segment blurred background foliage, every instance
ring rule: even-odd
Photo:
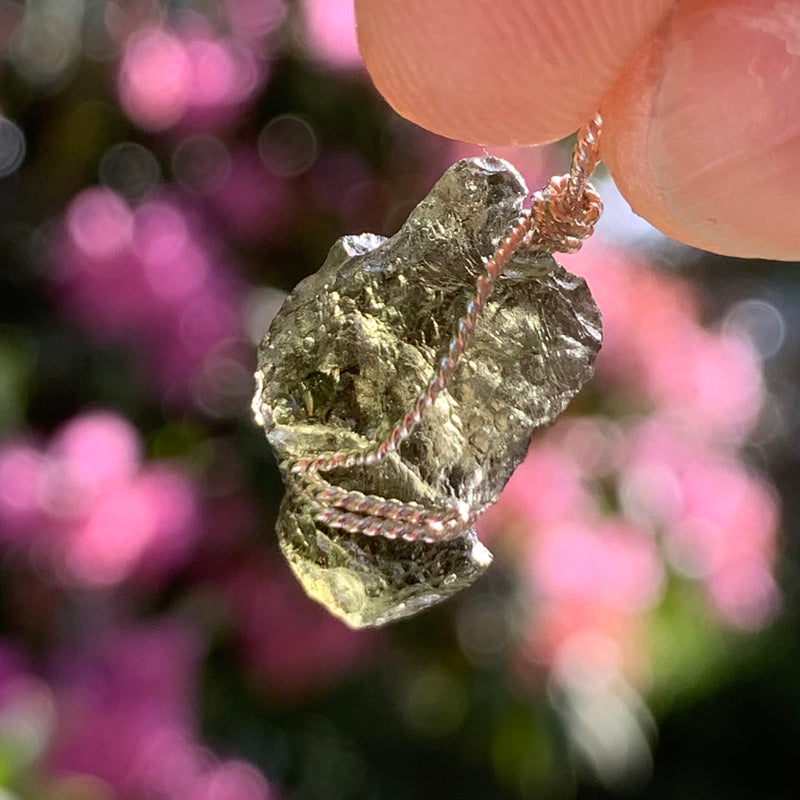
[[[607,213],[594,240],[566,265],[587,278],[604,314],[606,335],[596,378],[555,426],[534,438],[528,458],[479,526],[497,561],[478,585],[441,607],[382,631],[352,632],[304,597],[279,555],[272,527],[282,490],[272,454],[248,413],[255,348],[288,290],[318,267],[337,236],[367,230],[389,236],[450,163],[476,149],[427,134],[396,116],[373,90],[357,56],[350,2],[342,0],[0,0],[0,799],[5,800],[223,800],[391,798],[794,798],[800,719],[797,510],[800,277],[796,265],[725,260],[669,243],[635,217],[602,177]],[[567,163],[566,148],[506,152],[535,188]]]

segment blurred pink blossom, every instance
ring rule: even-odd
[[[44,515],[40,496],[48,463],[46,458],[36,446],[26,442],[12,441],[0,446],[0,538],[4,544],[25,540],[29,531],[37,529],[43,524]]]
[[[500,525],[504,526],[504,536],[519,529],[519,534],[527,539],[535,528],[580,516],[591,508],[591,499],[582,482],[579,465],[561,449],[542,443],[532,446],[526,458],[514,473],[504,489],[501,502],[491,507],[479,520],[478,529],[484,538],[493,534]]]
[[[647,612],[658,603],[668,573],[702,584],[710,610],[728,627],[755,630],[769,623],[780,606],[779,592],[773,576],[778,520],[775,491],[746,468],[737,451],[754,424],[760,407],[762,382],[757,355],[748,341],[701,327],[699,309],[687,283],[659,274],[607,247],[590,246],[576,256],[564,259],[567,268],[586,275],[604,316],[604,345],[597,363],[597,383],[604,396],[603,411],[587,417],[567,417],[534,438],[527,457],[508,484],[499,502],[479,520],[480,531],[510,545],[533,601],[519,653],[521,675],[532,662],[552,666],[575,641],[609,643],[620,652],[621,663],[636,672],[646,660],[646,643],[639,633]]]
[[[219,761],[201,744],[195,709],[202,645],[195,633],[182,623],[167,620],[137,627],[108,630],[92,637],[85,647],[56,657],[53,681],[57,712],[57,731],[48,761],[53,773],[91,775],[104,781],[121,800],[139,800],[143,797],[156,797],[166,800],[183,800],[188,797],[209,800],[262,800],[273,797],[263,776],[250,765],[240,761]]]
[[[9,686],[13,686],[21,677],[26,677],[28,672],[27,658],[15,643],[4,639],[0,639],[0,706],[4,703],[9,691]]]
[[[516,670],[523,683],[529,679],[526,673],[532,663],[553,667],[567,651],[574,655],[579,642],[582,659],[588,658],[590,667],[596,651],[584,652],[586,643],[604,642],[601,653],[605,659],[609,646],[619,657],[614,667],[638,674],[642,667],[644,641],[640,632],[642,615],[660,601],[664,580],[664,569],[655,541],[622,518],[609,518],[594,522],[577,516],[572,519],[544,525],[534,533],[529,543],[528,562],[522,576],[533,596],[533,613],[519,648]]]
[[[127,420],[110,412],[93,412],[74,418],[57,432],[50,444],[49,452],[58,464],[62,480],[70,497],[64,497],[63,501],[75,507],[75,500],[83,497],[88,504],[96,502],[105,488],[110,485],[123,484],[131,480],[141,467],[142,445],[138,432]]]
[[[780,606],[780,592],[772,573],[770,560],[750,557],[728,562],[712,574],[708,582],[708,592],[713,606],[719,617],[731,626],[745,630],[759,630],[773,620]]]
[[[728,555],[736,556],[743,551],[759,552],[770,558],[774,555],[775,537],[778,521],[776,498],[773,490],[760,479],[750,474],[741,462],[724,449],[715,451],[688,437],[667,420],[653,417],[631,428],[623,474],[637,476],[651,473],[658,477],[660,487],[668,493],[669,500],[665,502],[645,486],[643,493],[634,485],[631,499],[645,516],[651,514],[652,525],[661,525],[669,537],[679,537],[685,544],[691,537],[696,540],[695,568],[704,575]]]
[[[305,25],[305,37],[307,48],[312,56],[328,67],[342,69],[364,69],[357,42],[353,0],[303,0],[302,8]]]
[[[231,37],[216,37],[199,24],[178,26],[174,31],[150,23],[133,32],[125,42],[119,75],[119,92],[121,105],[131,119],[143,129],[158,131],[171,127],[180,122],[191,125],[193,131],[201,128],[216,129],[235,118],[243,106],[263,84],[266,76],[265,64],[257,59],[253,51],[238,39]]]
[[[188,479],[171,466],[142,464],[140,439],[134,428],[124,419],[110,412],[89,412],[71,420],[60,429],[46,447],[16,442],[0,445],[0,541],[8,545],[14,553],[24,554],[40,566],[46,566],[55,578],[84,588],[112,586],[130,578],[145,583],[163,577],[185,562],[198,534],[198,501],[196,489]]]
[[[295,216],[294,193],[286,180],[273,174],[265,165],[254,148],[240,147],[230,155],[230,162],[225,174],[216,184],[213,191],[207,194],[206,200],[215,215],[235,238],[249,242],[257,242],[284,234],[291,226]]]
[[[609,391],[622,395],[631,394],[647,405],[654,405],[680,419],[682,425],[691,427],[694,435],[728,438],[735,443],[741,442],[755,423],[762,399],[762,379],[756,351],[747,341],[717,332],[710,332],[700,327],[698,306],[688,284],[647,268],[610,246],[597,244],[562,259],[566,267],[586,278],[603,313],[604,331],[603,347],[597,362],[597,378],[608,385]]]
[[[198,405],[205,373],[222,358],[243,364],[244,357],[240,329],[240,307],[243,301],[243,289],[230,266],[224,262],[201,222],[187,206],[165,193],[130,208],[124,199],[109,189],[92,187],[79,194],[68,206],[63,232],[53,245],[59,301],[67,313],[88,333],[101,342],[118,341],[136,350],[151,382],[167,403],[183,405],[190,401]],[[216,385],[221,393],[239,390],[226,386],[222,375]]]
[[[629,676],[637,677],[646,671],[646,639],[643,628],[643,619],[635,614],[622,613],[620,609],[586,600],[553,599],[542,599],[537,605],[535,620],[525,629],[513,661],[514,675],[524,684],[531,683],[532,667],[539,667],[549,673],[565,654],[573,656],[578,652],[588,671],[597,668],[604,672],[609,666]],[[610,658],[614,663],[608,664]]]
[[[284,701],[289,701],[312,693],[334,683],[368,661],[377,644],[376,632],[351,630],[306,596],[285,565],[264,562],[239,568],[226,577],[224,589],[230,600],[244,658],[254,683],[268,693]]]
[[[775,558],[778,517],[777,499],[774,490],[761,479],[749,473],[742,463],[725,450],[715,451],[687,437],[666,419],[653,418],[632,429],[624,473],[628,486],[626,501],[632,512],[651,521],[662,533],[667,558],[678,572],[704,581],[713,608],[726,623],[735,627],[752,628],[766,624],[779,607],[778,591],[770,572]]]
[[[616,608],[628,614],[634,614],[649,609],[659,598],[663,580],[663,569],[653,539],[622,519],[607,518],[595,525],[577,518],[572,521],[542,528],[531,543],[530,563],[531,581],[535,591],[549,598],[589,602],[599,606]]]
[[[277,794],[268,787],[266,780],[260,772],[247,762],[235,760],[229,760],[214,765],[204,771],[200,777],[193,783],[191,797],[197,800],[277,800]]]
[[[239,38],[247,40],[257,37],[261,37],[275,30],[285,18],[287,11],[285,0],[224,0],[224,6],[230,26]]]
[[[189,104],[190,87],[193,77],[188,54],[181,41],[175,36],[157,27],[145,27],[133,34],[127,42],[120,70],[119,89],[121,102],[128,115],[141,126],[154,131],[174,125],[184,114]]]

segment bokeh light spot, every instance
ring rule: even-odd
[[[188,103],[192,76],[190,63],[183,42],[158,27],[145,27],[136,32],[127,41],[121,67],[119,85],[121,103],[129,115],[141,127],[151,130],[161,130],[177,122],[185,111]]]
[[[4,766],[8,767],[7,759],[11,758],[17,768],[32,764],[44,754],[54,729],[56,710],[51,690],[46,685],[35,678],[24,676],[16,676],[11,682],[2,687],[2,707],[0,707],[0,740],[3,744]],[[5,800],[4,796],[0,791],[0,800]],[[17,797],[9,793],[8,798]]]
[[[725,332],[744,335],[750,340],[762,359],[769,359],[780,351],[786,336],[786,323],[780,311],[772,304],[760,299],[747,299],[734,305],[726,315],[723,323]]]
[[[410,678],[401,701],[401,713],[406,726],[416,734],[425,738],[435,738],[451,734],[461,725],[468,711],[468,699],[463,686],[451,672],[438,665],[429,665],[418,670]]]
[[[72,64],[79,51],[80,43],[79,34],[82,0],[43,0],[37,4],[29,3],[23,22],[16,31],[11,46],[11,59],[18,72],[30,83],[36,85],[51,83],[60,77]]]
[[[238,410],[246,406],[252,390],[252,374],[239,360],[212,355],[205,359],[195,378],[193,388],[193,397],[197,406],[212,416],[223,417],[236,414]]]
[[[182,140],[175,149],[172,158],[172,169],[178,183],[188,191],[199,194],[211,194],[224,183],[231,169],[231,157],[224,143],[215,136],[208,134],[195,134]]]
[[[103,259],[120,252],[131,243],[133,230],[133,215],[124,200],[115,192],[109,189],[96,187],[87,189],[72,201],[67,212],[67,226],[74,244],[87,255],[96,259]]]
[[[265,779],[256,769],[246,762],[236,761],[229,761],[214,767],[199,781],[202,785],[193,796],[198,800],[268,800],[269,792]]]
[[[459,643],[467,656],[475,663],[480,665],[498,659],[511,646],[515,625],[510,604],[502,599],[488,595],[479,596],[472,598],[462,605],[457,614],[456,627]]]
[[[199,40],[191,42],[187,45],[187,52],[191,60],[194,72],[194,89],[191,99],[198,105],[218,105],[237,99],[236,87],[237,77],[233,61],[225,47],[214,41]]]
[[[353,0],[303,0],[302,5],[305,24],[305,45],[310,55],[317,60],[329,67],[345,69],[363,68],[363,64],[357,44],[354,5]]]
[[[11,174],[17,170],[24,161],[26,150],[25,136],[20,128],[10,120],[0,115],[0,178]]]
[[[209,271],[209,265],[204,253],[193,244],[187,243],[175,252],[175,257],[171,259],[167,258],[170,245],[176,246],[178,241],[167,238],[160,253],[153,247],[150,259],[143,259],[145,274],[151,287],[156,295],[165,299],[185,298],[191,295],[202,286]]]
[[[224,0],[228,17],[232,26],[240,36],[245,37],[261,36],[274,30],[283,22],[287,10],[284,0]]]
[[[156,186],[161,176],[160,166],[151,151],[134,142],[121,142],[110,148],[104,155],[99,164],[99,177],[102,184],[118,192],[133,201],[139,200]]]
[[[679,481],[668,465],[657,461],[633,466],[624,473],[620,481],[619,498],[626,517],[637,522],[662,525],[668,524],[676,519],[681,508],[682,496]]]
[[[72,420],[64,426],[53,442],[52,451],[70,477],[70,483],[81,491],[98,495],[102,488],[110,484],[125,481],[133,475],[139,466],[142,454],[138,432],[130,422],[114,413],[97,411]]]
[[[255,62],[251,53],[234,40],[224,40],[196,39],[185,44],[192,71],[192,79],[190,101],[192,105],[200,107],[211,107],[232,105],[243,100],[256,88],[259,77]]]
[[[33,513],[39,506],[39,493],[42,476],[46,466],[46,461],[36,448],[24,444],[8,445],[0,452],[0,516],[6,523],[17,517],[24,517]]]
[[[629,613],[636,613],[651,607],[660,597],[663,580],[663,570],[653,541],[627,522],[608,521],[597,527],[583,525],[576,521],[563,524],[538,533],[535,548],[531,558],[535,584],[540,592],[547,597],[604,604]]]
[[[65,555],[65,564],[68,574],[84,586],[106,586],[116,584],[127,576],[144,553],[153,543],[158,532],[156,510],[146,487],[134,481],[108,490],[102,495],[88,517],[74,530]]]
[[[281,177],[292,177],[307,171],[316,161],[318,154],[317,137],[311,125],[305,120],[295,114],[284,114],[276,117],[266,124],[259,135],[258,146],[259,154],[263,162],[272,173]]]
[[[168,202],[158,201],[151,201],[140,206],[135,213],[135,249],[138,256],[144,263],[159,266],[168,264],[178,258],[188,242],[188,232],[183,214]]]
[[[780,597],[778,588],[768,567],[759,558],[748,558],[729,565],[712,575],[709,586],[709,594],[717,611],[729,624],[744,630],[757,630],[762,628],[773,619],[780,607]]]

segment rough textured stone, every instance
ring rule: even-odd
[[[254,412],[284,467],[287,492],[280,511],[278,534],[283,552],[308,593],[353,627],[382,624],[432,605],[474,581],[492,560],[471,529],[452,541],[437,543],[394,541],[332,530],[315,521],[286,467],[293,460],[332,451],[363,450],[386,437],[432,376],[465,310],[486,257],[519,214],[528,190],[518,173],[506,161],[487,157],[460,161],[449,169],[396,235],[388,239],[368,234],[344,237],[334,245],[320,271],[302,281],[288,297],[260,347]],[[583,280],[567,273],[549,255],[520,250],[501,276],[454,375],[415,431],[396,453],[374,467],[332,471],[324,476],[333,483],[370,494],[441,507],[458,498],[476,511],[495,501],[524,454],[533,431],[553,421],[588,378],[601,340],[600,315]]]

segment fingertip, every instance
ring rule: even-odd
[[[377,88],[400,114],[435,132],[453,138],[487,145],[536,144],[556,140],[576,130],[592,113],[634,51],[657,25],[674,0],[657,0],[633,4],[623,0],[574,0],[568,4],[531,0],[523,4],[509,0],[487,3],[481,0],[355,0],[360,50]]]

